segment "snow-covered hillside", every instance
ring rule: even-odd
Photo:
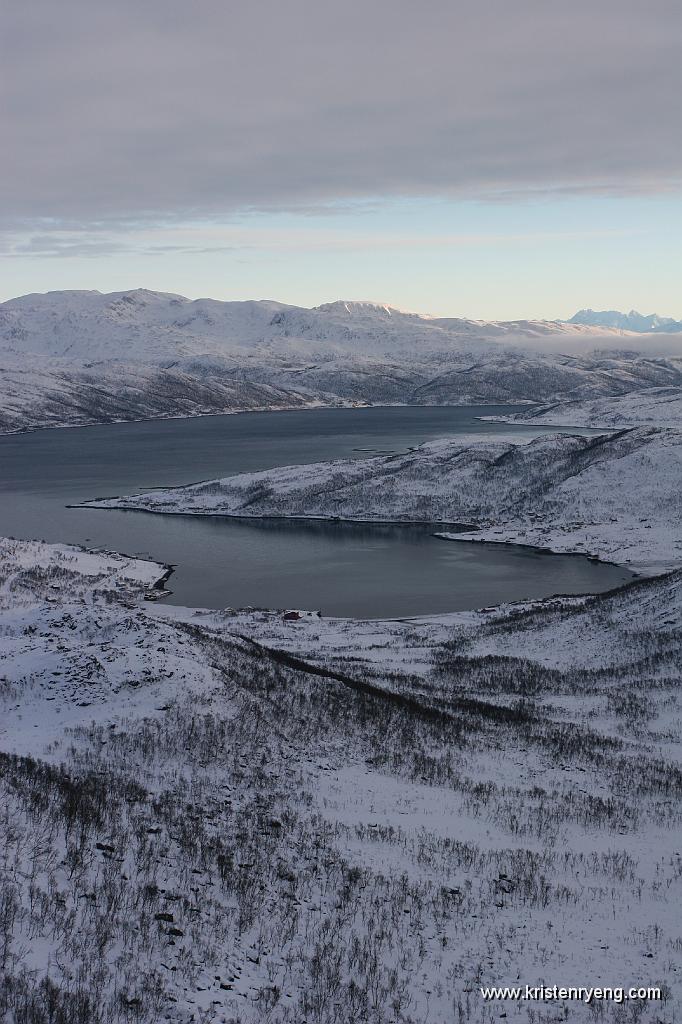
[[[486,419],[510,422],[528,422],[540,424],[572,426],[607,427],[617,428],[645,424],[681,428],[682,424],[682,387],[661,387],[641,390],[623,395],[560,403],[531,408],[507,417],[486,417]]]
[[[68,291],[25,296],[0,304],[0,430],[261,408],[287,408],[313,404],[456,404],[540,402],[625,393],[642,387],[682,385],[682,358],[657,351],[652,338],[608,329],[544,321],[490,322],[419,315],[368,302],[332,302],[310,309],[269,301],[223,302],[140,290],[118,293]]]
[[[208,374],[199,368],[166,367],[136,363],[102,363],[76,367],[63,361],[43,361],[38,356],[0,368],[0,433],[42,427],[137,420],[268,409],[286,409],[341,404],[341,400],[332,395],[314,398],[295,389],[246,380],[217,368]]]
[[[580,552],[650,570],[682,563],[682,433],[672,429],[645,427],[592,437],[548,434],[523,445],[505,440],[468,444],[448,439],[425,444],[402,455],[283,468],[89,503],[93,507],[139,508],[152,512],[256,517],[271,516],[313,517],[470,524],[479,531],[463,535],[467,539],[517,542],[564,552]]]
[[[543,1003],[484,999],[481,986],[554,984],[659,988],[661,997],[632,1002],[555,999],[552,1019],[617,1024],[634,1005],[639,1024],[674,1020],[682,1003],[679,963],[680,846],[682,833],[682,745],[679,710],[682,586],[679,573],[643,581],[610,595],[541,601],[407,622],[360,623],[259,612],[201,612],[142,601],[164,566],[34,542],[1,541],[0,546],[0,956],[0,1018],[77,1024],[190,1024],[303,1024],[427,1024],[434,1021],[486,1024],[503,1016],[531,1024]]]

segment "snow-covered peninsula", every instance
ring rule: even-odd
[[[585,426],[599,428],[619,428],[640,425],[654,425],[682,429],[682,387],[656,387],[615,396],[565,401],[549,405],[534,406],[508,416],[492,416],[484,418],[492,420],[562,426]]]
[[[474,527],[477,532],[452,535],[454,539],[502,541],[533,545],[557,551],[591,554],[604,560],[629,563],[631,568],[655,572],[682,563],[682,432],[672,429],[641,427],[590,437],[550,434],[520,445],[506,440],[465,444],[453,439],[427,443],[403,454],[284,468],[198,483],[194,485],[90,502],[88,507],[138,509],[158,513],[252,517],[281,516],[443,523]]]

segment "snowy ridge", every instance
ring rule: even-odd
[[[387,356],[411,341],[433,355],[448,350],[468,350],[473,343],[479,352],[498,338],[503,340],[508,336],[531,339],[539,334],[555,334],[560,337],[609,337],[610,331],[587,332],[584,327],[529,321],[503,323],[429,317],[370,302],[335,301],[310,309],[269,301],[223,302],[211,299],[190,300],[183,296],[138,289],[127,292],[104,294],[94,291],[55,292],[24,296],[0,304],[0,337],[6,352],[79,360],[113,359],[164,360],[200,354],[231,356],[247,351],[251,354],[276,349],[272,354],[290,354],[299,346],[309,353],[321,353],[315,343],[335,343],[341,350],[362,339],[365,356]]]
[[[606,327],[642,333],[660,332],[673,333],[682,332],[682,320],[676,320],[670,317],[662,317],[656,314],[642,314],[635,310],[625,313],[614,310],[602,311],[595,311],[591,309],[584,309],[579,311],[570,318],[566,323],[595,327]]]
[[[660,570],[682,562],[682,432],[671,429],[642,427],[596,437],[548,434],[523,445],[508,440],[467,444],[448,439],[425,444],[402,455],[290,467],[210,481],[185,487],[87,503],[89,507],[142,509],[150,512],[210,515],[312,517],[463,524],[475,527],[478,532],[446,536],[457,539],[523,543],[562,552],[579,552],[610,561],[632,563],[633,568]]]

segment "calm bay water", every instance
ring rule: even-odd
[[[628,572],[575,556],[552,556],[520,548],[443,541],[433,537],[433,527],[401,527],[155,516],[144,513],[66,508],[67,504],[105,495],[126,494],[156,486],[176,486],[202,479],[285,465],[400,450],[441,436],[539,434],[547,429],[478,422],[475,416],[507,411],[499,406],[470,408],[387,408],[258,413],[44,431],[0,437],[0,534],[107,547],[178,565],[170,583],[173,603],[208,607],[237,606],[300,607],[319,609],[326,614],[378,617],[417,615],[475,607],[524,597],[606,590],[632,577]]]

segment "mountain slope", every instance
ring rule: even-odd
[[[74,367],[61,361],[46,364],[35,358],[20,366],[10,365],[0,370],[0,433],[68,424],[76,425],[267,409],[292,409],[322,404],[321,400],[300,393],[293,387],[283,387],[241,379],[216,369],[210,374],[195,371],[132,363],[116,363]],[[331,394],[323,404],[339,404]]]
[[[522,1024],[538,1024],[536,1001],[483,998],[481,985],[658,985],[666,999],[643,999],[626,1019],[619,999],[554,999],[551,1018],[583,1024],[612,1024],[672,1021],[682,993],[678,967],[682,766],[679,706],[682,585],[679,572],[594,598],[551,599],[413,621],[283,620],[281,613],[198,611],[143,601],[164,566],[72,547],[0,539],[0,804],[2,811],[0,1020],[41,1024],[188,1024],[192,1021],[250,1024],[424,1024],[449,1020],[485,1024],[505,1016]]]

